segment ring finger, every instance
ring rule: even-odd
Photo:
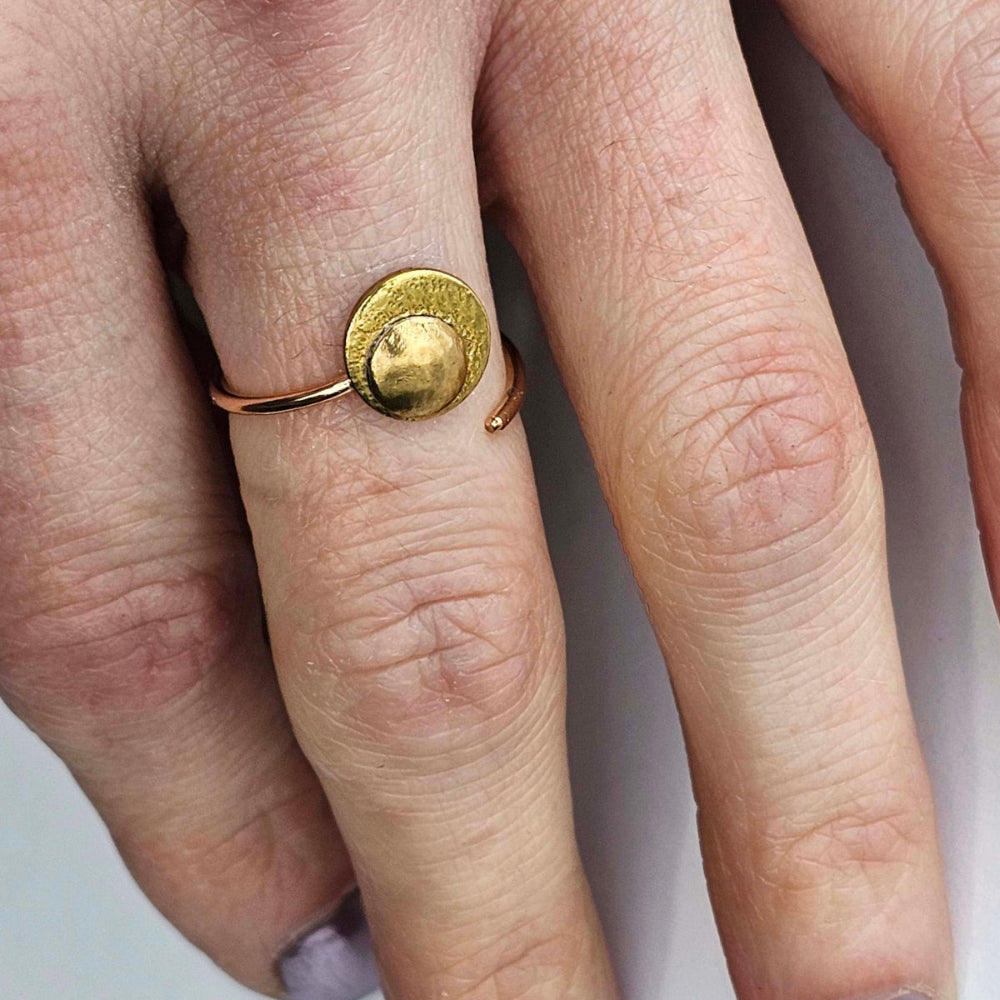
[[[491,438],[482,420],[504,387],[497,342],[481,388],[456,410],[424,423],[395,422],[349,397],[295,413],[231,417],[232,442],[256,549],[278,675],[299,740],[324,785],[354,862],[388,990],[394,997],[580,996],[608,998],[615,992],[573,838],[563,736],[563,652],[560,614],[544,543],[523,436],[517,427]],[[253,19],[240,19],[235,5],[202,5],[182,34],[205,38],[204,54],[229,72],[209,75],[184,108],[171,108],[164,143],[165,179],[190,238],[190,274],[232,390],[245,395],[269,395],[331,380],[342,372],[343,334],[353,302],[377,279],[401,267],[436,267],[462,276],[488,301],[470,126],[477,67],[488,25],[473,16],[396,4],[372,19],[367,4],[263,7]],[[324,996],[324,962],[308,942],[285,962],[292,995]]]

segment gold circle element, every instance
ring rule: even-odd
[[[360,299],[349,321],[345,346],[346,370],[354,388],[371,407],[395,419],[422,420],[448,411],[466,399],[482,378],[490,355],[490,326],[485,308],[471,288],[457,277],[433,269],[415,269],[393,273],[376,284]],[[415,369],[424,367],[422,375]]]
[[[462,340],[451,325],[435,316],[407,316],[391,323],[371,346],[367,367],[367,376],[372,392],[393,415],[408,420],[425,419],[442,412],[460,393],[466,381],[467,365]]]

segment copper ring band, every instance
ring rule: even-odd
[[[231,413],[242,414],[273,414],[300,409],[335,399],[355,390],[349,377],[305,390],[278,396],[249,397],[237,395],[230,391],[221,375],[210,387],[211,401],[217,406]],[[519,351],[506,336],[501,335],[501,339],[507,373],[507,388],[502,402],[487,419],[485,425],[487,431],[494,434],[509,425],[518,414],[526,394],[526,383],[524,363]]]

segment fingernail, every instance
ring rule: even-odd
[[[379,983],[370,933],[362,910],[360,892],[354,889],[342,902],[332,917],[320,926],[308,932],[286,949],[279,958],[278,966],[289,1000],[359,1000],[378,989]]]
[[[901,993],[882,994],[872,1000],[933,1000],[928,994],[911,991],[906,991]]]

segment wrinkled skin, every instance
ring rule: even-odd
[[[563,733],[564,657],[561,619],[520,425],[490,438],[481,420],[503,388],[498,350],[481,387],[458,409],[425,424],[394,423],[353,399],[271,418],[232,417],[229,442],[219,432],[171,307],[157,244],[169,203],[186,233],[182,262],[230,385],[247,395],[280,392],[336,377],[343,326],[356,298],[377,278],[402,266],[434,266],[462,275],[490,303],[479,211],[494,215],[522,255],[668,664],[685,725],[712,901],[740,1000],[849,1000],[917,988],[953,1000],[951,946],[931,798],[903,683],[889,597],[877,459],[832,317],[754,101],[726,2],[696,0],[3,0],[0,18],[0,684],[7,702],[63,757],[104,818],[149,898],[195,943],[244,984],[277,997],[282,947],[360,884],[386,990],[395,1000],[612,1000],[616,988],[574,842]],[[1000,2],[996,0],[785,0],[784,11],[833,78],[854,117],[886,151],[948,292],[965,385],[965,427],[987,563],[997,579],[999,489],[996,302],[1000,299]]]

